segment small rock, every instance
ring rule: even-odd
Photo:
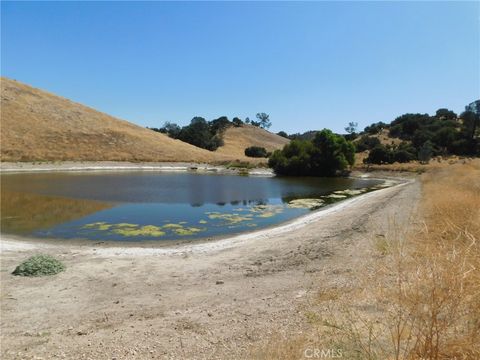
[[[222,280],[217,280],[216,283],[216,285],[224,284],[224,281]]]

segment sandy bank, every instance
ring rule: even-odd
[[[211,173],[234,174],[238,174],[238,169],[230,168],[220,165],[214,165],[203,163],[161,162],[140,162],[136,163],[128,162],[103,161],[91,162],[70,162],[47,162],[19,163],[21,162],[12,163],[4,162],[0,163],[0,171],[3,173],[34,172],[73,171],[170,171],[194,171],[202,173]],[[269,176],[273,176],[272,170],[267,168],[254,168],[249,170],[249,175]]]

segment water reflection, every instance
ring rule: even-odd
[[[238,202],[264,202],[271,198],[306,197],[318,196],[338,190],[360,188],[373,184],[372,180],[366,180],[342,178],[303,178],[279,177],[271,178],[234,176],[230,175],[211,175],[188,173],[142,172],[115,173],[51,173],[29,174],[14,174],[2,175],[2,187],[10,191],[35,193],[45,195],[94,200],[107,202],[150,203],[187,203],[193,206],[201,206],[205,204],[230,204]]]
[[[62,197],[48,196],[31,193],[23,193],[7,191],[2,188],[1,195],[1,232],[23,234],[28,234],[41,229],[45,229],[103,210],[110,208],[112,204],[97,201]]]

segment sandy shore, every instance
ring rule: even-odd
[[[82,162],[66,161],[64,162],[17,162],[13,163],[5,162],[0,162],[0,170],[2,173],[25,172],[41,172],[64,171],[158,171],[195,171],[205,173],[229,173],[234,174],[238,173],[238,169],[230,168],[220,165],[214,165],[203,163],[162,162],[128,162],[108,161]],[[249,175],[273,176],[272,170],[268,168],[254,168],[249,170]]]
[[[140,247],[100,247],[73,245],[68,246],[3,238],[1,262],[2,359],[64,358],[73,359],[223,358],[247,358],[252,346],[257,346],[274,333],[298,333],[305,327],[306,319],[302,310],[320,288],[337,286],[352,280],[348,277],[365,259],[372,256],[372,238],[388,232],[393,220],[397,226],[408,226],[419,196],[419,183],[413,181],[360,196],[277,227],[213,242],[152,248]],[[39,252],[51,254],[65,262],[68,270],[53,277],[33,278],[14,277],[10,274],[17,264],[29,256]]]

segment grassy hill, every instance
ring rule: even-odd
[[[220,151],[214,152],[205,150],[167,136],[105,114],[80,104],[7,78],[1,78],[1,160],[13,162],[18,161],[64,161],[68,160],[87,161],[172,161],[217,163],[235,160],[249,160],[243,153],[245,146],[261,145],[271,149],[281,147],[287,140],[261,129],[249,126],[228,129],[225,134],[225,145]]]
[[[1,153],[2,161],[92,160],[157,161],[193,161],[208,162],[225,160],[225,156],[218,155],[122,120],[113,117],[72,101],[6,78],[1,78],[1,107]]]
[[[226,129],[222,137],[224,141],[224,145],[216,150],[216,153],[221,154],[234,156],[238,158],[243,157],[245,148],[255,146],[263,147],[270,151],[283,148],[283,146],[289,142],[289,140],[285,138],[255,126],[245,124],[240,127],[230,127]]]

